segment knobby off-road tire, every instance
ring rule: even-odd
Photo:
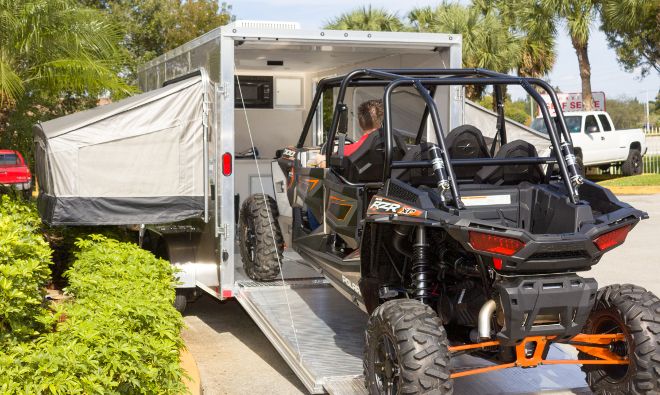
[[[268,281],[273,280],[279,275],[284,245],[282,233],[277,219],[278,215],[277,205],[274,199],[268,195],[256,194],[247,198],[242,205],[240,213],[240,227],[239,231],[240,251],[246,274],[255,281]]]
[[[441,395],[453,393],[453,382],[450,378],[450,354],[448,350],[449,345],[446,333],[438,316],[430,307],[415,300],[400,299],[388,301],[376,308],[369,318],[366,335],[364,363],[365,384],[370,394],[426,394]]]
[[[626,284],[606,286],[598,291],[596,303],[583,332],[588,333],[622,332],[626,334],[626,344],[618,346],[620,355],[627,355],[630,360],[630,365],[585,365],[581,368],[586,374],[587,381],[593,392],[599,395],[660,394],[660,298],[642,288],[634,285]],[[588,354],[580,353],[580,359],[591,359]]]
[[[628,176],[639,175],[643,173],[643,161],[640,150],[634,149],[630,149],[628,157],[621,167],[623,176]]]

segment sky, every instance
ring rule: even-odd
[[[406,15],[410,9],[418,6],[437,5],[441,0],[414,0],[410,1],[394,0],[385,0],[366,2],[351,0],[328,0],[324,1],[290,0],[241,0],[234,2],[230,1],[233,14],[240,19],[299,22],[302,28],[307,29],[321,28],[326,22],[342,13],[370,4],[375,7],[382,7],[397,13],[400,17]],[[615,51],[607,47],[605,35],[597,29],[597,22],[592,29],[588,48],[592,72],[591,83],[593,91],[603,91],[608,99],[622,96],[636,97],[644,103],[647,91],[649,100],[653,100],[660,87],[660,75],[653,70],[645,79],[640,79],[639,73],[628,73],[617,63]],[[562,92],[581,92],[581,86],[577,58],[566,31],[562,28],[558,31],[557,44],[557,59],[549,78],[551,84],[560,88]]]

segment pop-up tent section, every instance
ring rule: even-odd
[[[205,74],[199,71],[192,76],[158,89],[113,103],[39,124],[34,126],[36,165],[39,187],[38,209],[43,220],[50,225],[103,225],[167,223],[206,215],[208,192],[204,162],[210,137],[204,118],[208,117],[212,88]]]

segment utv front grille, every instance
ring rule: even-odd
[[[414,203],[417,198],[416,194],[406,189],[399,185],[394,183],[390,183],[388,190],[388,196],[409,202]]]
[[[558,251],[538,252],[532,255],[528,260],[551,260],[555,259],[560,260],[575,259],[584,258],[588,256],[585,251],[581,250],[577,250],[575,251]]]

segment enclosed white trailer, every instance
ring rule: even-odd
[[[271,162],[278,150],[297,141],[313,98],[316,82],[325,77],[340,75],[357,68],[457,68],[461,66],[461,36],[448,34],[316,30],[301,30],[297,23],[277,22],[238,21],[212,31],[141,66],[138,70],[139,87],[145,92],[158,88],[165,82],[202,68],[206,70],[216,87],[215,106],[216,153],[209,160],[212,214],[211,225],[205,227],[206,237],[200,236],[196,246],[191,245],[190,237],[180,237],[180,225],[170,225],[151,228],[163,236],[171,261],[182,268],[183,287],[200,287],[221,299],[234,296],[238,290],[236,280],[235,238],[238,207],[243,199],[264,189],[267,194],[276,195],[271,175]],[[461,87],[444,87],[435,92],[443,123],[451,129],[463,122],[463,95]],[[318,107],[314,121],[314,130],[307,144],[312,146],[323,138],[323,106]],[[236,153],[248,150],[253,146],[259,150],[258,170],[253,157],[239,158]],[[208,262],[211,239],[217,252],[217,262]],[[355,91],[353,106],[359,105],[360,92]],[[203,263],[199,256],[206,256]]]

